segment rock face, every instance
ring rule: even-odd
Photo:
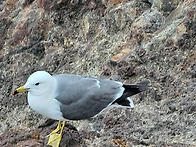
[[[33,72],[39,70],[45,70],[52,74],[59,73],[70,73],[109,78],[127,83],[135,83],[147,79],[151,82],[148,92],[147,91],[132,98],[135,104],[135,109],[131,110],[127,109],[117,108],[105,111],[92,120],[76,121],[69,121],[67,126],[64,130],[64,135],[60,146],[72,146],[76,147],[85,146],[91,147],[108,146],[124,147],[137,146],[170,146],[187,147],[196,145],[196,37],[196,0],[176,0],[172,1],[166,0],[110,0],[106,1],[90,0],[1,0],[0,4],[0,117],[0,129],[1,133],[0,138],[0,146],[10,147],[13,146],[46,146],[48,137],[44,137],[55,127],[56,123],[49,127],[37,128],[47,119],[32,111],[27,105],[26,94],[23,94],[12,97],[11,92],[17,87],[24,84],[29,75]]]

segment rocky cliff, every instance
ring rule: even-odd
[[[135,109],[131,110],[121,108],[108,110],[103,112],[94,119],[82,121],[69,121],[65,128],[61,146],[84,146],[91,147],[112,146],[116,147],[145,146],[156,146],[187,147],[196,145],[196,37],[196,0],[107,0],[25,0],[0,0],[0,7],[0,118],[0,146],[8,147],[15,146],[46,146],[47,140],[46,136],[51,130],[55,128],[56,123],[46,127],[37,128],[48,119],[37,114],[31,110],[27,104],[26,93],[12,97],[11,92],[17,87],[23,85],[31,73],[38,70],[45,70],[52,74],[61,73],[66,73],[79,74],[113,79],[126,83],[135,83],[147,79],[150,81],[150,85],[149,90],[134,97]]]

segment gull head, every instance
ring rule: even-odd
[[[44,71],[37,71],[35,72],[31,75],[29,77],[27,81],[24,86],[24,89],[28,91],[29,93],[29,94],[37,96],[35,95],[41,95],[45,93],[45,94],[50,92],[48,90],[55,84],[54,81],[53,77],[48,73]]]

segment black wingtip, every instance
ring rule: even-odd
[[[148,88],[149,82],[150,81],[147,80],[143,81],[137,84],[137,85],[139,89],[139,91],[142,91],[140,92],[147,90]]]

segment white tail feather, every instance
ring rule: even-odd
[[[134,104],[132,99],[129,97],[127,99],[130,103],[130,107],[133,108],[134,108]]]

